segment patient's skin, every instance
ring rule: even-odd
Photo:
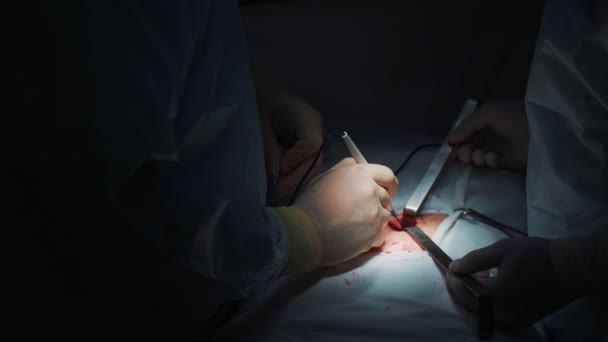
[[[372,249],[372,251],[383,252],[388,254],[399,251],[409,251],[422,250],[416,242],[404,231],[396,230],[387,225],[383,229],[383,233],[385,242],[382,246]],[[448,215],[442,214],[429,214],[416,217],[416,225],[422,229],[429,237],[433,237],[439,225]],[[399,222],[392,217],[390,223],[394,227],[396,225],[400,226],[402,219],[401,215],[398,216]]]

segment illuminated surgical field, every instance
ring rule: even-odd
[[[384,240],[384,244],[378,248],[374,248],[371,252],[380,252],[388,254],[395,252],[405,251],[409,252],[422,250],[418,244],[411,238],[409,234],[402,230],[403,226],[403,215],[399,214],[395,220],[392,216],[387,225],[383,230]],[[448,215],[444,214],[428,214],[415,217],[416,226],[422,229],[429,237],[433,237],[439,225]]]

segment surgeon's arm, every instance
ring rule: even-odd
[[[605,232],[556,240],[554,241],[550,250],[552,263],[557,274],[564,285],[574,293],[581,296],[588,295],[593,295],[604,293],[606,288],[608,288],[608,231]]]
[[[321,114],[303,99],[295,94],[279,83],[256,71],[254,77],[258,109],[264,141],[265,156],[269,185],[270,201],[274,204],[286,203],[288,198],[309,168],[314,167],[309,177],[313,176],[320,166],[321,158],[312,166],[315,157],[322,143],[322,123]]]

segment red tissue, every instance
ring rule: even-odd
[[[415,216],[412,216],[400,214],[396,218],[391,216],[389,219],[388,224],[390,228],[394,230],[399,231],[403,230],[404,227],[416,226],[417,222]]]

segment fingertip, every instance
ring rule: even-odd
[[[472,146],[469,144],[462,144],[458,149],[458,158],[464,163],[468,163],[471,161],[472,153]]]
[[[386,209],[386,211],[390,210],[391,203],[390,199],[391,197],[389,192],[384,188],[379,186],[378,188],[377,186],[377,194],[379,198],[380,202],[381,205],[383,209]],[[390,216],[390,211],[389,214]]]
[[[485,161],[485,153],[483,149],[475,149],[472,155],[472,159],[475,165],[479,166],[483,166]]]
[[[315,152],[319,150],[321,147],[323,143],[323,137],[320,135],[318,135],[310,139],[310,145]]]
[[[458,147],[456,146],[454,146],[449,156],[450,160],[451,158],[452,160],[457,158],[458,154]]]
[[[499,165],[498,161],[498,157],[496,153],[494,152],[487,152],[485,156],[485,161],[488,166],[493,168],[497,168]]]
[[[461,140],[460,134],[455,130],[451,132],[450,132],[447,137],[447,142],[451,145],[456,145],[460,144],[463,140],[462,138]]]
[[[384,186],[384,187],[387,191],[389,193],[389,197],[392,198],[396,195],[399,188],[399,181],[397,177],[394,177],[392,181],[392,182],[389,183],[388,186]]]
[[[455,260],[450,263],[448,268],[449,270],[450,271],[454,273],[461,273],[461,264],[460,260]]]
[[[464,142],[471,138],[475,133],[477,131],[482,128],[483,124],[483,120],[480,120],[479,111],[476,111],[463,118],[459,125],[452,130],[448,135],[447,140],[450,144],[459,144]]]
[[[366,164],[365,167],[370,173],[370,174],[376,183],[387,191],[390,197],[394,197],[396,195],[399,185],[398,179],[397,178],[391,169],[384,165],[376,164]]]
[[[449,144],[454,145],[460,144],[464,142],[469,138],[471,134],[469,130],[461,124],[450,132],[449,133],[446,140]]]
[[[387,187],[387,192],[389,193],[389,197],[392,198],[396,196],[398,190],[399,184],[397,183],[396,182],[393,186],[389,187]]]

